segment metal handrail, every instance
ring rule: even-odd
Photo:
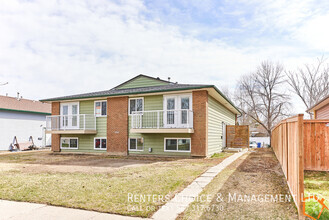
[[[48,131],[55,130],[96,130],[96,115],[92,114],[72,114],[70,115],[56,115],[46,116],[46,128]],[[74,120],[74,124],[73,126],[73,122]]]
[[[133,111],[131,114],[145,113],[150,112],[161,112],[176,111],[184,111],[193,112],[192,110],[188,109],[174,109],[172,110],[154,110],[140,111]]]
[[[189,109],[175,109],[171,110],[157,110],[137,111],[133,111],[131,115],[131,128],[139,129],[144,128],[154,128],[158,129],[163,128],[193,128],[193,111]],[[182,112],[187,112],[184,116]]]

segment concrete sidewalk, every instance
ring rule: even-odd
[[[110,220],[143,219],[141,218],[124,216],[97,212],[77,209],[60,207],[41,204],[22,202],[9,201],[5,200],[0,200],[0,220],[8,220],[6,219],[15,220],[36,220],[40,219],[55,220],[90,220]]]

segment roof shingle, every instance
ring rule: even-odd
[[[14,97],[4,96],[0,96],[0,109],[5,110],[9,110],[22,111],[38,113],[50,114],[51,112],[51,105],[47,103],[43,103],[39,101],[24,99],[22,98],[18,99]]]
[[[41,100],[39,101],[55,101],[60,100],[75,99],[90,98],[95,97],[112,96],[125,95],[143,93],[159,92],[166,91],[185,90],[189,89],[202,88],[213,87],[213,85],[190,84],[183,84],[171,83],[171,84],[159,86],[142,87],[125,89],[113,89],[95,92],[79,94],[75,95],[65,96]]]

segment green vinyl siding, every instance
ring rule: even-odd
[[[63,149],[60,151],[67,152],[98,152],[103,153],[101,152],[106,152],[106,150],[94,150],[94,138],[97,137],[107,137],[107,117],[96,117],[96,126],[97,134],[93,135],[94,134],[78,134],[80,135],[73,134],[69,134],[61,135],[61,137],[77,137],[78,139],[78,149]],[[79,104],[79,112],[80,114],[84,114],[93,115],[94,113],[94,100],[89,100],[87,101],[80,101]],[[86,120],[86,128],[88,124],[88,120]],[[89,121],[89,123],[94,123],[93,121]],[[81,124],[80,127],[82,126],[83,127]]]
[[[156,86],[167,85],[168,83],[154,79],[149,78],[144,76],[142,76],[135,78],[135,79],[124,84],[116,88],[117,89],[123,89],[134,88],[143,87]]]
[[[94,137],[98,136],[97,135],[83,134],[75,135],[77,134],[64,134],[66,135],[61,135],[61,137],[67,137],[78,138],[78,149],[61,149],[62,152],[90,152],[103,153],[107,151],[105,150],[94,150]],[[103,136],[101,137],[105,137],[107,136]]]
[[[79,113],[82,114],[94,114],[94,100],[89,100],[87,101],[80,101],[79,104]]]
[[[192,136],[189,134],[160,134],[156,133],[152,134],[146,134],[130,133],[129,131],[129,138],[135,138],[142,137],[144,140],[144,150],[142,151],[129,151],[129,154],[141,154],[146,155],[144,154],[153,155],[159,155],[180,156],[190,156],[190,152],[165,152],[164,149],[164,138],[189,138]],[[163,110],[163,97],[162,95],[158,95],[156,96],[145,96],[144,99],[144,110],[146,111],[157,110]],[[130,132],[131,124],[131,116],[129,116],[129,130]],[[148,151],[149,148],[152,148],[152,152],[150,154]]]
[[[144,111],[159,110],[163,110],[163,96],[161,95],[157,95],[153,96],[148,96],[144,97]]]
[[[223,122],[228,125],[234,125],[235,123],[235,114],[233,113],[216,100],[210,96],[208,96],[208,156],[210,156],[215,153],[218,152],[222,151],[222,141],[223,143],[222,137],[223,133],[222,128],[222,122]]]
[[[142,151],[129,151],[129,154],[141,154],[146,155],[144,154],[153,155],[159,155],[180,156],[190,156],[190,152],[165,152],[164,149],[164,138],[190,138],[190,134],[130,134],[129,137],[132,138],[142,137],[144,140],[144,150]],[[152,152],[150,154],[148,151],[149,148],[152,148]]]

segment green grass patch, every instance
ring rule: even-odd
[[[317,219],[318,216],[322,208],[322,204],[321,206],[317,201],[308,201],[310,202],[306,202],[305,210],[307,214]],[[322,213],[319,219],[322,220],[328,220],[329,218],[329,210],[325,209]]]
[[[229,156],[227,155],[231,155],[231,153],[227,153],[221,152],[223,153],[215,153],[210,157],[213,158],[223,158]]]
[[[6,171],[0,173],[0,199],[31,202],[91,210],[110,213],[115,213],[125,215],[148,217],[167,201],[150,201],[140,202],[139,200],[129,201],[128,194],[139,195],[159,195],[172,197],[176,193],[181,190],[213,164],[202,161],[189,163],[189,159],[183,162],[166,162],[158,164],[126,168],[110,173],[103,173],[99,174],[93,173],[31,173],[19,171]]]
[[[317,195],[320,199],[323,198],[325,199],[325,203],[328,208],[329,206],[329,172],[307,171],[305,171],[304,176],[305,197],[307,197],[313,195]],[[317,201],[311,201],[306,201],[305,208],[306,213],[312,216],[313,217],[317,218],[322,207]],[[320,218],[321,219],[329,219],[329,210],[325,209],[322,214]]]

